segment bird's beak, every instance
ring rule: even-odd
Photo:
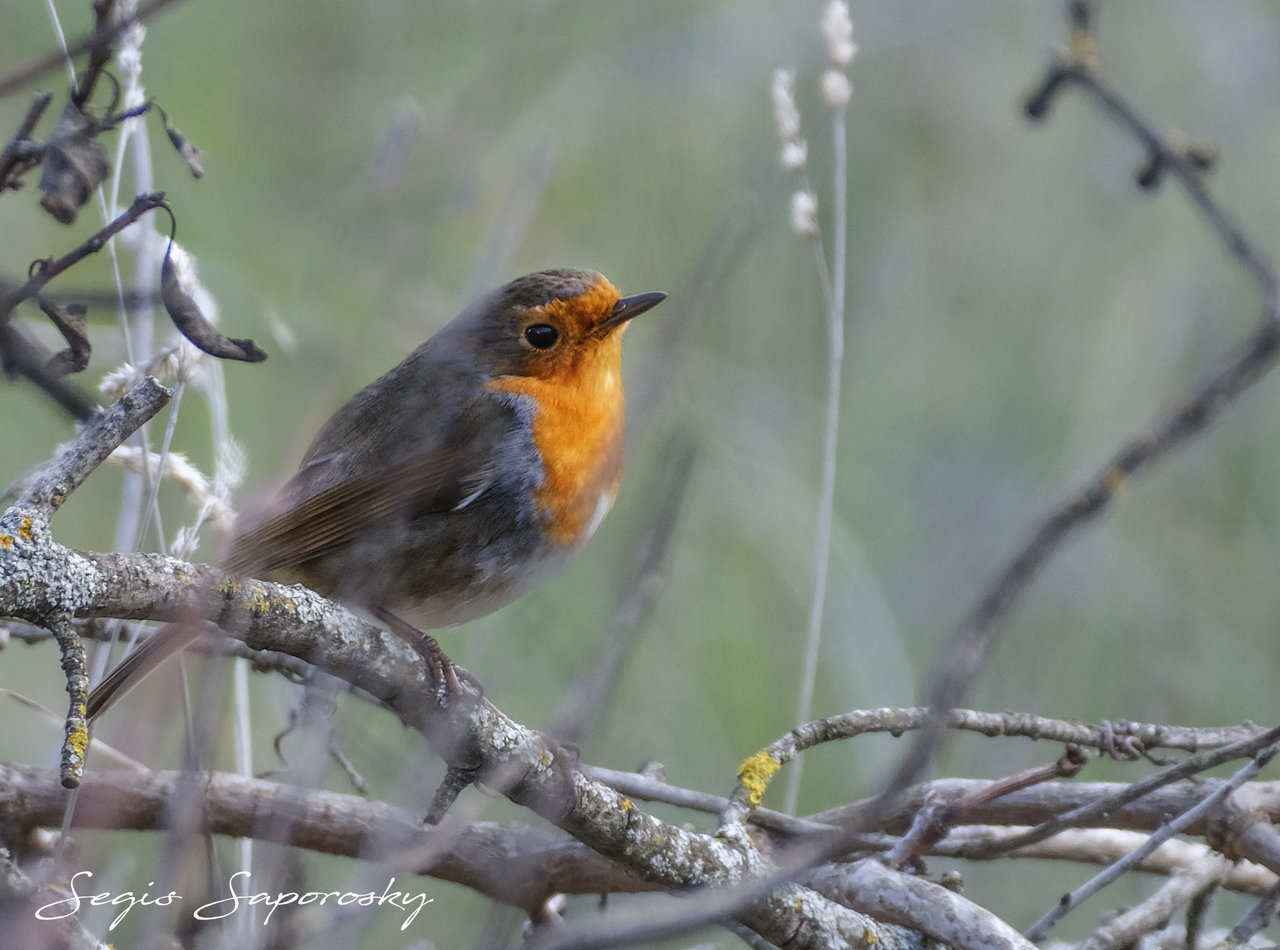
[[[621,298],[614,306],[608,317],[603,321],[602,328],[606,330],[612,330],[625,323],[634,317],[654,307],[666,298],[667,294],[660,292],[649,292]]]

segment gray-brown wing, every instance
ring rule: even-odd
[[[395,519],[407,519],[429,514],[442,514],[465,507],[482,496],[495,477],[495,441],[513,420],[505,413],[487,413],[484,424],[468,432],[465,442],[455,439],[427,449],[419,449],[372,472],[351,472],[350,464],[342,465],[346,472],[335,477],[325,469],[338,463],[323,456],[311,460],[286,486],[261,515],[249,518],[234,540],[223,566],[233,573],[256,574],[285,571],[347,545],[366,532]]]

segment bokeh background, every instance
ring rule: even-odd
[[[658,598],[607,705],[595,713],[583,758],[620,769],[660,760],[670,782],[725,794],[739,761],[792,725],[809,591],[820,463],[826,332],[811,248],[788,229],[794,178],[780,167],[769,93],[774,68],[795,67],[821,224],[831,224],[831,127],[816,85],[825,62],[818,2],[499,2],[186,0],[148,25],[145,85],[206,156],[207,177],[194,182],[153,124],[153,186],[167,192],[229,335],[252,337],[272,353],[265,365],[225,365],[231,426],[249,461],[241,501],[286,477],[324,417],[486,289],[534,268],[575,265],[603,270],[626,293],[664,289],[671,299],[628,332],[626,378],[632,404],[628,475],[619,504],[582,559],[520,603],[442,639],[504,711],[534,728],[550,722],[568,685],[592,663],[657,510],[673,447],[689,441],[696,451]],[[914,704],[948,634],[1038,518],[1235,348],[1259,318],[1258,291],[1172,187],[1144,195],[1132,183],[1141,150],[1078,97],[1064,96],[1043,126],[1027,122],[1020,105],[1067,34],[1061,3],[852,3],[857,43],[849,121],[849,298],[832,563],[814,713]],[[1210,431],[1125,490],[1108,516],[1075,537],[1015,611],[968,704],[1083,720],[1124,719],[1203,725],[1275,720],[1280,546],[1280,382],[1270,377],[1249,391]],[[1266,253],[1280,248],[1280,12],[1268,2],[1128,2],[1100,4],[1099,36],[1109,77],[1159,122],[1221,149],[1211,188]],[[421,805],[437,768],[418,741],[377,712],[344,702],[337,730],[378,797]],[[801,810],[816,810],[874,792],[902,744],[879,736],[820,750],[807,758]],[[32,388],[8,382],[0,390],[0,483],[19,477],[73,433],[69,420]],[[88,235],[97,211],[70,230],[52,223],[28,191],[0,201],[0,273],[9,278]],[[966,868],[971,896],[1026,927],[1084,870]],[[381,921],[368,946],[471,946],[487,908],[474,894],[426,881],[436,901],[411,935]],[[61,541],[96,550],[114,545],[122,475],[102,469],[54,522]],[[967,738],[949,744],[933,774],[992,777],[1057,756],[1048,746]],[[15,0],[2,13],[0,72],[54,46],[45,4]],[[7,647],[0,682],[57,709],[63,702],[55,650]],[[51,763],[59,728],[6,701],[3,758]],[[215,458],[206,403],[193,388],[183,401],[174,444],[208,472]],[[124,356],[113,306],[93,308],[91,387]],[[296,692],[266,681],[255,717],[262,769]],[[116,715],[174,722],[170,690],[151,684]],[[1134,882],[1104,895],[1069,921],[1079,932],[1142,892]],[[149,763],[174,765],[177,742],[130,744],[126,720],[107,735]],[[111,286],[105,258],[73,271],[54,287],[102,292]],[[121,886],[142,886],[145,870],[108,868],[105,846],[86,852]],[[164,490],[167,535],[192,516],[179,491]],[[0,100],[0,132],[8,136],[26,107],[26,92]],[[57,3],[71,36],[89,27],[88,3]],[[351,863],[307,860],[323,878],[357,874]],[[1095,765],[1083,778],[1131,777],[1132,769]],[[498,802],[484,816],[527,820]],[[708,945],[736,945],[724,931],[708,931]],[[60,91],[66,74],[52,72],[39,85]]]

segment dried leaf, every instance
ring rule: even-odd
[[[204,172],[202,153],[187,137],[170,122],[168,115],[161,110],[164,128],[169,139],[191,171],[194,177],[198,179],[202,177]]]
[[[57,327],[68,344],[68,348],[51,357],[47,365],[48,370],[58,376],[82,371],[88,366],[91,353],[91,344],[87,333],[86,306],[79,304],[70,304],[62,307],[42,299],[40,307]]]
[[[266,359],[268,355],[248,339],[236,339],[223,336],[204,317],[195,301],[182,287],[168,250],[162,263],[161,280],[161,298],[167,312],[180,332],[199,349],[215,357],[255,363]]]
[[[72,103],[68,103],[44,147],[43,165],[39,188],[45,193],[40,204],[60,223],[69,224],[74,221],[80,208],[86,204],[95,189],[106,177],[109,167],[105,150],[93,137],[99,132],[99,125]]]

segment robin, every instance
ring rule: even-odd
[[[575,555],[595,532],[615,500],[623,470],[624,396],[620,371],[622,334],[631,319],[666,299],[658,292],[625,297],[600,273],[562,268],[521,276],[473,304],[389,372],[357,393],[329,419],[307,451],[297,473],[262,511],[243,517],[223,566],[232,573],[304,584],[322,595],[370,611],[402,635],[418,628],[401,619],[401,611],[424,630],[461,623],[506,605]],[[126,657],[89,696],[90,719],[167,656],[186,645],[192,635],[172,623]]]

